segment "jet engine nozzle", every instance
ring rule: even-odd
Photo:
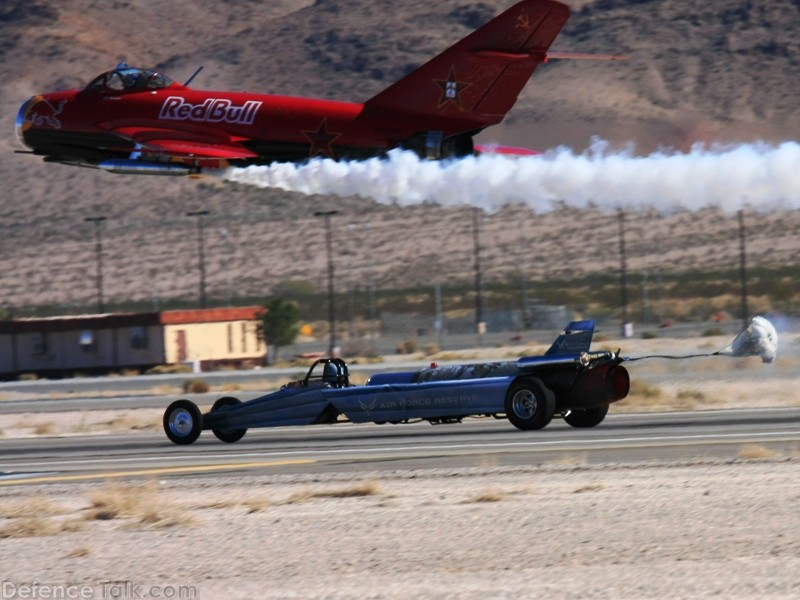
[[[630,391],[630,377],[628,371],[623,366],[616,364],[607,364],[587,371],[579,377],[569,392],[569,404],[572,406],[589,408],[624,399]]]

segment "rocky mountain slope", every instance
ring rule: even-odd
[[[161,69],[180,81],[202,64],[206,66],[195,87],[245,90],[352,100],[366,99],[512,3],[507,0],[425,2],[421,0],[228,0],[116,1],[82,0],[5,0],[0,7],[0,115],[6,133],[0,137],[0,305],[16,307],[40,303],[89,305],[93,296],[93,240],[87,216],[105,215],[106,293],[111,299],[157,299],[194,296],[196,284],[196,225],[184,212],[202,207],[212,212],[207,233],[211,295],[268,293],[276,283],[290,279],[320,281],[325,269],[321,223],[309,215],[321,206],[337,208],[339,269],[351,268],[357,278],[372,269],[383,287],[470,279],[472,235],[470,211],[425,205],[411,208],[388,207],[355,198],[312,197],[229,184],[116,176],[57,165],[45,165],[34,157],[12,154],[20,147],[13,134],[13,121],[20,103],[36,92],[81,86],[120,60]],[[713,0],[700,4],[668,0],[574,0],[572,16],[554,49],[624,54],[630,59],[622,63],[555,61],[538,70],[504,123],[483,133],[482,140],[544,148],[565,144],[581,150],[597,135],[618,146],[633,142],[640,154],[661,147],[685,149],[697,141],[774,142],[798,138],[800,127],[795,101],[800,94],[800,4],[795,0]],[[614,216],[565,212],[539,216],[511,208],[486,218],[483,244],[488,277],[501,278],[519,270],[522,255],[532,276],[614,269]],[[698,216],[676,215],[641,226],[642,265],[653,261],[651,238],[657,234],[669,267],[725,266],[737,259],[735,221],[709,210]],[[769,264],[796,261],[797,214],[752,216],[754,229],[765,232],[754,241],[751,262]],[[571,233],[577,218],[586,224],[579,235]]]

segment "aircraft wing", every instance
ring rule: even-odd
[[[182,131],[165,128],[122,127],[111,129],[113,133],[136,143],[146,152],[160,154],[178,158],[239,159],[256,158],[258,155],[240,144],[247,138],[240,138]]]

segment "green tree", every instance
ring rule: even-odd
[[[268,363],[277,361],[280,347],[292,344],[298,335],[300,313],[296,303],[286,301],[279,297],[272,297],[267,301],[265,314],[262,318],[262,331],[268,346],[272,346],[274,350],[274,360],[268,351]]]

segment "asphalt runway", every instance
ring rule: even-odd
[[[545,464],[664,463],[679,461],[733,459],[750,443],[791,457],[800,454],[800,407],[762,410],[701,411],[676,413],[610,415],[597,429],[575,430],[557,418],[545,430],[529,432],[516,431],[505,419],[470,419],[460,424],[432,425],[425,423],[393,425],[358,425],[343,423],[334,425],[259,429],[249,431],[241,441],[228,445],[217,440],[210,431],[205,431],[193,446],[175,446],[162,434],[140,433],[109,435],[0,439],[0,486],[56,482],[70,482],[157,477],[242,477],[255,474],[397,471],[424,468],[451,468]]]

